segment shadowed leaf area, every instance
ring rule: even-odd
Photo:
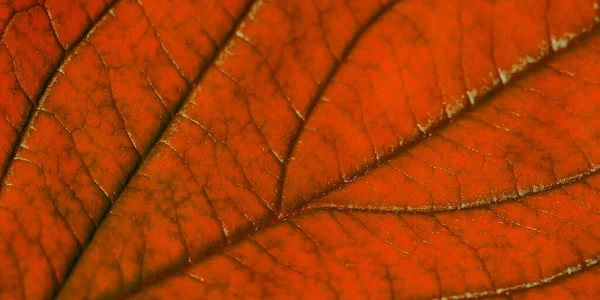
[[[0,3],[0,212],[0,299],[198,298],[433,299],[591,299],[600,297],[600,89],[600,19],[597,0],[387,0],[373,1],[351,0],[180,0],[8,0]]]

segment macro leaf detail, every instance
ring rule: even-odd
[[[7,91],[5,118],[14,130],[3,143],[8,164],[0,191],[0,296],[19,298],[238,298],[400,298],[561,297],[590,298],[599,297],[600,221],[600,48],[598,4],[591,0],[510,1],[391,1],[332,0],[328,1],[215,1],[121,0],[104,6],[87,1],[74,3],[88,12],[88,18],[66,25],[64,18],[80,16],[49,0],[42,6],[10,7],[12,19],[2,22]],[[42,75],[33,75],[27,61],[14,53],[35,59],[41,54],[47,62]],[[21,42],[24,52],[15,51],[15,43],[37,34],[52,42]],[[11,124],[13,114],[20,114],[19,126]],[[31,36],[19,34],[35,24]]]

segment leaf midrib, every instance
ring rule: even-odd
[[[345,61],[360,39],[369,28],[374,24],[395,5],[401,0],[394,0],[379,8],[377,12],[370,17],[368,21],[364,23],[354,35],[352,39],[344,49],[340,58],[335,60],[333,67],[329,70],[326,78],[320,85],[315,95],[311,97],[304,120],[298,130],[293,134],[285,156],[286,160],[282,167],[280,178],[278,185],[278,192],[276,206],[276,213],[281,210],[283,191],[283,186],[285,182],[285,176],[287,172],[287,168],[290,158],[299,138],[312,114],[314,108],[326,91],[329,84]],[[177,270],[164,271],[154,276],[154,279],[140,285],[126,295],[137,293],[142,289],[155,283],[170,277],[180,270],[187,268],[191,264],[187,264]],[[233,240],[226,246],[221,248],[215,249],[211,255],[206,255],[200,260],[204,260],[219,253],[230,246],[236,244],[244,239]],[[248,237],[255,233],[271,226],[271,225],[264,227],[257,228],[252,232],[247,234]],[[245,19],[249,10],[245,10],[241,16],[240,21]],[[227,44],[231,36],[229,36],[223,44]],[[231,33],[233,33],[237,30],[238,24]],[[282,219],[275,217],[276,221]],[[252,4],[247,8],[252,8]],[[213,59],[209,65],[212,65]],[[178,109],[177,114],[180,114]]]
[[[89,235],[86,243],[79,256],[74,258],[69,269],[65,275],[63,283],[68,281],[73,270],[82,254],[85,250],[87,245],[94,238],[95,234],[102,225],[105,218],[112,206],[120,197],[123,192],[128,186],[132,178],[136,176],[147,155],[153,150],[166,133],[175,116],[179,113],[184,106],[193,96],[196,89],[196,84],[201,81],[204,76],[218,57],[222,50],[222,46],[226,44],[233,37],[241,22],[250,10],[257,0],[250,0],[246,5],[241,12],[231,29],[222,40],[218,47],[210,58],[206,60],[200,71],[193,81],[188,82],[185,76],[181,75],[186,81],[188,88],[186,92],[182,94],[180,99],[185,99],[179,102],[177,106],[170,115],[170,119],[151,142],[148,148],[132,168],[120,189],[115,191],[111,205],[107,206],[104,212],[98,221],[98,225]],[[72,53],[92,34],[94,29],[98,26],[107,15],[117,4],[122,3],[123,0],[117,0],[109,8],[105,10],[100,18],[91,26],[86,35],[83,36],[63,59],[60,65],[61,67]],[[55,292],[55,296],[59,294],[64,284],[56,288]],[[53,74],[48,81],[51,82],[60,68],[60,66]],[[37,105],[31,112],[37,111],[41,101],[38,101]],[[41,99],[49,92],[46,86],[45,91]],[[20,145],[21,141],[15,145],[15,149]],[[27,127],[29,125],[30,115],[27,122]],[[178,73],[182,73],[177,65]],[[2,187],[0,188],[1,193]]]
[[[552,50],[546,55],[534,63],[527,65],[523,71],[513,74],[508,82],[498,84],[487,93],[481,96],[475,98],[474,104],[469,103],[469,105],[457,112],[453,118],[444,118],[434,126],[427,133],[417,137],[391,152],[383,155],[379,159],[348,175],[349,180],[341,181],[332,185],[305,202],[300,210],[304,210],[317,200],[345,187],[351,184],[365,175],[392,161],[405,153],[405,152],[431,136],[435,136],[439,132],[443,130],[455,121],[464,118],[481,106],[489,102],[505,90],[512,86],[516,86],[518,82],[543,69],[548,63],[572,52],[575,46],[568,46],[557,51]],[[585,171],[575,178],[565,178],[560,180],[563,182],[557,182],[539,190],[538,192],[530,192],[520,196],[517,190],[517,195],[513,197],[509,196],[506,201],[519,199],[526,196],[554,189],[564,185],[570,184],[593,175],[600,171],[600,167],[592,165]],[[587,40],[596,35],[600,34],[600,25],[595,25],[589,30],[579,35],[569,42],[569,45]],[[293,212],[287,215],[296,214]]]
[[[184,272],[191,267],[209,259],[242,242],[256,234],[278,225],[282,222],[313,212],[334,209],[348,211],[364,211],[380,213],[429,213],[477,209],[482,206],[472,205],[465,207],[457,207],[450,209],[428,210],[424,209],[411,211],[376,209],[348,208],[327,208],[311,206],[314,201],[331,193],[345,187],[366,174],[391,161],[430,136],[434,135],[448,126],[453,121],[463,118],[483,104],[489,102],[504,90],[545,67],[549,61],[555,60],[573,51],[573,44],[587,40],[596,35],[600,34],[600,26],[595,24],[585,32],[572,39],[567,47],[555,51],[550,48],[550,52],[536,62],[527,65],[523,71],[513,74],[508,82],[499,84],[485,94],[476,98],[474,104],[465,107],[452,118],[445,118],[432,127],[428,134],[414,139],[394,151],[384,155],[377,161],[348,176],[351,180],[334,184],[307,202],[298,210],[275,218],[271,223],[246,234],[244,238],[237,239],[196,261],[192,264],[187,264],[180,268],[159,273],[154,279],[142,284],[126,295],[136,294],[142,290]],[[535,192],[531,191],[524,194],[518,194],[490,204],[495,204],[519,200],[532,195],[548,192],[580,181],[600,173],[600,167],[592,167],[578,176],[557,182]],[[350,46],[354,46],[361,37],[355,37],[354,42],[347,47],[341,59],[337,60],[335,66],[320,89],[318,94],[314,97],[304,121],[291,143],[295,145],[311,115],[312,110],[327,89],[327,85],[332,79],[339,68],[344,62],[346,57],[351,51]],[[386,13],[385,11],[380,11],[375,15],[379,18]],[[290,157],[288,154],[283,173],[284,174]],[[366,23],[372,25],[377,19],[373,19]],[[289,155],[293,151],[294,146],[289,147]],[[281,207],[281,191],[278,206]],[[363,33],[369,28],[365,28],[359,32]],[[284,177],[279,184],[284,184]],[[394,5],[400,1],[393,1]]]
[[[52,28],[52,33],[57,43],[62,49],[61,59],[57,63],[57,67],[46,79],[42,86],[40,95],[36,102],[33,103],[28,94],[23,90],[25,97],[30,101],[31,105],[28,112],[26,112],[26,121],[20,131],[18,131],[18,138],[14,143],[10,152],[9,157],[0,175],[0,182],[4,182],[10,168],[15,157],[16,151],[23,141],[24,134],[29,127],[34,112],[37,111],[40,104],[49,92],[49,88],[60,69],[65,64],[68,59],[76,50],[82,42],[86,40],[93,30],[106,16],[121,0],[116,0],[105,7],[103,11],[99,14],[95,21],[90,24],[90,26],[83,31],[80,37],[72,43],[68,49],[65,49],[57,35],[54,25],[45,4],[40,3],[36,3],[26,9],[18,12],[20,12],[31,9],[40,5],[45,10]],[[16,13],[15,13],[7,24],[5,30],[7,29]],[[1,36],[0,41],[4,41],[4,35],[5,31],[3,31]],[[0,194],[5,186],[4,184],[0,186]]]

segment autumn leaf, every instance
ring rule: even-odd
[[[66,52],[70,50],[83,33],[87,29],[96,21],[101,13],[112,1],[101,1],[97,0],[83,1],[75,1],[49,0],[42,3],[32,1],[3,1],[0,5],[0,67],[2,71],[0,77],[0,111],[3,117],[0,126],[0,170],[4,173],[6,166],[24,128],[33,107],[37,102],[46,82],[64,57]]]
[[[598,3],[587,0],[515,1],[336,1],[146,1],[122,0],[110,5],[83,38],[79,37],[92,21],[53,27],[50,1],[32,8],[11,3],[5,28],[31,28],[31,35],[49,35],[57,53],[32,39],[20,43],[25,52],[5,51],[7,92],[6,106],[23,117],[5,143],[6,159],[12,157],[0,191],[0,296],[8,298],[213,298],[470,298],[493,297],[528,298],[594,298],[600,296],[600,177],[596,176],[600,166],[600,47]],[[47,75],[19,72],[18,64],[35,63],[35,55],[50,57],[46,73],[55,72],[42,93]],[[36,105],[21,140],[17,141],[31,106],[13,106],[28,99]],[[20,19],[16,12],[36,9],[48,14]],[[6,46],[13,40],[2,35]],[[78,7],[94,6],[83,1]]]

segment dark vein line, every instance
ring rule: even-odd
[[[538,289],[546,285],[562,281],[570,278],[576,274],[581,273],[587,270],[600,267],[598,263],[600,260],[600,256],[595,256],[573,267],[568,267],[559,272],[547,277],[545,277],[533,282],[526,282],[522,284],[498,288],[498,289],[479,292],[472,292],[444,297],[447,299],[479,299],[497,296],[506,296],[517,292]]]
[[[71,55],[78,47],[90,34],[93,30],[106,16],[120,1],[118,0],[107,6],[99,15],[95,22],[91,23],[89,26],[78,39],[73,42],[74,46],[69,49],[68,53],[63,52],[63,56],[57,64],[56,70],[47,78],[42,86],[42,94],[36,104],[33,101],[23,89],[23,91],[26,96],[32,104],[32,105],[26,113],[26,121],[23,126],[18,138],[14,143],[13,147],[10,151],[10,154],[5,166],[0,175],[0,182],[3,183],[15,157],[16,151],[23,141],[25,131],[29,128],[31,121],[33,112],[35,112],[38,108],[43,99],[49,94],[49,88],[57,75],[60,71],[62,66]],[[4,188],[5,184],[0,185],[0,193]],[[62,47],[60,41],[57,43]]]
[[[516,86],[520,80],[527,77],[531,74],[543,69],[545,64],[567,54],[572,51],[573,47],[568,47],[564,50],[550,53],[542,58],[535,64],[531,64],[523,71],[512,75],[511,79],[508,83],[498,85],[487,93],[477,99],[476,104],[466,107],[459,112],[455,118],[442,120],[432,128],[430,132],[434,135],[448,126],[451,122],[463,117],[482,105],[489,102],[505,89],[509,87]],[[308,206],[316,200],[345,187],[366,174],[395,159],[427,138],[429,136],[420,136],[408,142],[396,150],[382,156],[380,160],[367,164],[361,169],[350,175],[351,180],[336,183],[313,197],[312,200],[305,202],[304,207]],[[592,29],[576,37],[571,43],[575,43],[578,41],[585,40],[592,36],[597,36],[599,33],[598,26],[594,25]]]
[[[180,67],[172,56],[169,52],[167,48],[164,44],[156,26],[152,22],[140,0],[134,1],[137,3],[141,11],[143,16],[147,22],[149,27],[154,33],[154,35],[158,41],[162,50],[166,54],[170,61],[184,81],[189,84],[189,81],[182,71]]]
[[[380,8],[366,23],[360,27],[342,53],[340,58],[335,60],[334,65],[326,78],[321,84],[309,103],[300,128],[293,134],[284,158],[285,158],[278,186],[278,191],[277,200],[275,206],[277,212],[281,212],[282,205],[283,189],[287,175],[287,169],[294,150],[299,140],[300,135],[304,132],[309,120],[311,119],[313,110],[326,91],[328,87],[344,62],[346,62],[349,55],[356,46],[363,35],[374,24],[387,12],[396,4],[401,0],[395,0]]]
[[[118,104],[117,100],[114,95],[111,77],[110,74],[111,68],[105,61],[97,46],[90,42],[86,42],[85,45],[90,45],[97,55],[101,62],[105,70],[106,78],[111,100],[112,100],[116,115],[120,122],[121,122],[126,135],[131,143],[132,147],[138,155],[140,159],[143,159],[143,154],[139,147],[134,140],[131,134],[131,132],[125,119]],[[91,99],[84,90],[83,93],[86,95],[88,99]],[[78,86],[73,82],[74,87]]]
[[[285,156],[286,160],[283,166],[278,188],[278,195],[275,207],[278,213],[281,209],[281,203],[282,193],[287,166],[293,150],[298,141],[300,135],[304,130],[314,108],[339,70],[342,64],[346,61],[349,54],[355,47],[362,36],[369,28],[396,4],[401,0],[395,0],[380,8],[365,24],[361,26],[345,49],[341,58],[336,60],[326,79],[322,83],[314,97],[312,97],[303,121],[302,125],[294,135],[291,140]],[[187,270],[191,266],[189,264],[182,269],[170,271],[165,271],[155,276],[154,279],[142,284],[129,293],[125,294],[125,296],[134,294],[150,286]],[[222,247],[207,255],[198,261],[202,261],[210,257],[222,253],[227,247]],[[272,222],[268,225],[260,228],[255,228],[245,236],[248,237],[259,231],[277,224],[277,222]],[[227,246],[235,245],[245,238],[241,238],[230,242]],[[245,16],[252,5],[250,5],[244,14]],[[277,215],[274,220],[278,220]]]
[[[283,219],[288,219],[304,215],[312,211],[329,210],[352,211],[372,212],[385,213],[401,213],[426,214],[444,212],[475,210],[486,206],[513,201],[518,202],[524,198],[559,189],[565,186],[571,185],[596,175],[600,174],[600,166],[595,166],[580,174],[566,178],[560,179],[556,183],[544,186],[535,190],[524,191],[522,190],[513,194],[509,194],[493,199],[485,199],[482,204],[481,201],[468,202],[457,205],[437,205],[406,208],[393,206],[385,207],[380,206],[376,207],[366,207],[355,206],[351,207],[325,204],[321,205],[309,205],[298,211],[285,216]]]
[[[289,160],[297,142],[307,123],[315,106],[322,97],[327,87],[351,51],[357,43],[361,35],[390,8],[400,0],[396,0],[387,5],[375,14],[357,33],[344,51],[342,57],[337,61],[326,79],[322,84],[309,105],[304,123],[292,138],[287,154],[281,177],[277,207],[280,212],[283,185]],[[284,222],[295,224],[291,220],[299,216],[320,211],[335,210],[342,210],[342,208],[305,209],[277,217],[274,221],[261,228],[256,228],[240,238],[231,242],[227,246],[217,249],[195,262],[194,266],[216,255],[223,255],[228,256],[225,250],[249,238],[255,234],[276,226]],[[478,99],[477,103],[484,103],[492,99],[508,86],[513,86],[515,82],[542,68],[546,62],[571,52],[573,47],[569,47],[562,51],[552,52],[541,59],[535,64],[529,64],[524,71],[514,74],[508,84],[501,84]],[[176,270],[164,271],[155,276],[152,280],[141,284],[130,292],[120,295],[125,297],[136,294],[149,287],[179,275],[186,275],[193,265],[188,264]],[[352,176],[353,180],[359,178],[382,164],[386,164],[404,152],[400,150],[409,148],[422,141],[425,137],[412,140],[397,151],[384,156],[379,162],[369,165]],[[546,189],[540,189],[524,195],[517,195],[516,199],[552,190],[584,179],[600,172],[600,168],[594,168],[588,172],[562,180],[553,185],[549,185]],[[576,37],[571,43],[584,39],[597,34],[596,25],[588,31]],[[313,200],[328,194],[347,185],[349,183],[342,183],[333,186],[313,199]],[[433,133],[447,126],[452,121],[448,119],[431,129]],[[461,117],[480,105],[471,105],[461,111]],[[430,209],[418,211],[406,211],[414,213],[431,213],[436,212]],[[479,208],[478,207],[458,207],[454,210],[465,210]],[[499,289],[505,291],[515,291],[511,288]],[[399,210],[390,210],[389,213],[397,213]],[[586,262],[588,267],[594,264]],[[503,294],[497,290],[495,294]],[[376,212],[383,212],[380,210],[372,210]],[[345,207],[344,211],[351,210]],[[371,211],[366,209],[361,211]]]
[[[199,122],[195,120],[190,117],[183,111],[179,116],[197,126],[209,137],[212,139],[216,148],[220,143],[231,156],[236,166],[241,170],[240,172],[244,180],[249,187],[243,186],[244,189],[253,194],[256,198],[260,200],[261,204],[273,213],[273,209],[265,199],[261,196],[254,189],[251,181],[250,181],[242,164],[232,150],[228,146],[228,144],[224,141],[218,141],[214,138],[209,129],[204,126]],[[249,218],[248,220],[253,223]]]
[[[345,50],[341,59],[337,61],[331,72],[320,88],[310,104],[303,124],[293,137],[286,156],[286,162],[283,167],[281,179],[279,185],[279,191],[277,207],[279,212],[281,208],[282,192],[288,163],[299,137],[311,116],[311,112],[319,100],[323,95],[327,87],[339,69],[341,65],[358,41],[360,35],[378,19],[384,15],[385,11],[392,7],[398,0],[386,6],[375,14],[358,32]],[[195,262],[197,264],[211,257],[225,253],[225,250],[252,236],[257,233],[273,227],[280,223],[279,221],[289,221],[294,218],[312,212],[320,210],[318,209],[303,209],[299,211],[276,217],[274,221],[267,225],[261,228],[256,228],[248,233],[243,237],[232,241],[225,247],[219,249],[215,249],[213,253],[208,253],[202,258]],[[193,266],[189,264],[177,270],[165,271],[156,275],[154,279],[140,285],[123,296],[133,295],[153,285],[178,275],[183,274]],[[552,59],[555,55],[548,55],[540,60],[535,64],[531,64],[523,71],[514,75],[512,79],[509,83],[511,86],[515,82],[533,72],[537,71],[547,60]],[[378,163],[372,164],[352,176],[353,180],[360,177],[382,164],[385,164],[402,153],[404,151],[397,151],[383,157]],[[478,99],[480,103],[484,103],[493,98],[507,85],[502,84]],[[345,186],[345,184],[339,184],[333,186],[318,197],[314,197],[313,200],[323,196]],[[439,125],[432,129],[433,134],[450,123],[451,119],[446,119],[447,121],[439,123]],[[417,138],[412,141],[404,145],[403,149],[410,148],[425,138]],[[595,28],[575,38],[577,40],[581,40],[595,33]],[[478,106],[472,105],[462,111],[461,116]],[[569,52],[571,47],[557,53],[559,56]],[[556,184],[556,186],[561,186],[571,182],[563,181]],[[427,213],[432,212],[431,210],[422,210],[417,213]],[[571,180],[574,182],[582,179],[584,177],[578,177]],[[456,210],[461,209],[462,210],[469,209],[469,207],[461,208],[456,207]],[[341,208],[326,208],[331,209],[343,210]],[[537,193],[543,192],[538,189]],[[598,168],[594,173],[600,171]]]
[[[56,29],[53,18],[52,17],[50,14],[49,10],[46,6],[45,8],[45,2],[42,6],[48,18],[48,20],[52,29],[53,36],[56,40],[57,44],[62,48],[63,55],[67,49],[68,51],[68,45],[66,48],[61,42],[61,41],[58,36],[58,32]]]
[[[182,162],[190,173],[191,177],[196,184],[201,188],[202,194],[206,199],[211,211],[215,218],[220,224],[222,236],[221,241],[223,243],[227,243],[228,239],[228,233],[223,222],[220,217],[211,198],[207,193],[205,188],[196,177],[188,162],[182,154],[171,145],[168,143],[163,141],[159,141],[159,143],[164,145],[171,150],[180,158]]]
[[[255,2],[256,0],[251,1],[244,7],[239,15],[240,16],[235,22],[231,29],[223,39],[221,45],[225,44],[234,37],[235,33]],[[131,180],[137,174],[142,161],[138,161],[133,167],[121,188],[115,191],[114,198],[116,202],[122,193],[129,184]],[[216,49],[211,57],[207,61],[199,73],[197,81],[200,81],[219,56],[222,49]],[[193,96],[193,87],[180,97],[187,100],[180,101],[174,111],[173,115],[177,115],[180,111],[189,100],[189,96]],[[157,137],[151,143],[147,153],[154,149],[158,141],[160,141],[166,133],[168,125],[172,123],[173,117]],[[67,282],[79,258],[75,257],[71,263],[71,265],[66,273],[64,282]],[[99,219],[98,223],[101,224],[109,211],[111,207],[107,207],[105,211]],[[92,241],[97,231],[97,229],[89,233],[88,241]],[[56,292],[57,296],[64,285],[57,288]]]

